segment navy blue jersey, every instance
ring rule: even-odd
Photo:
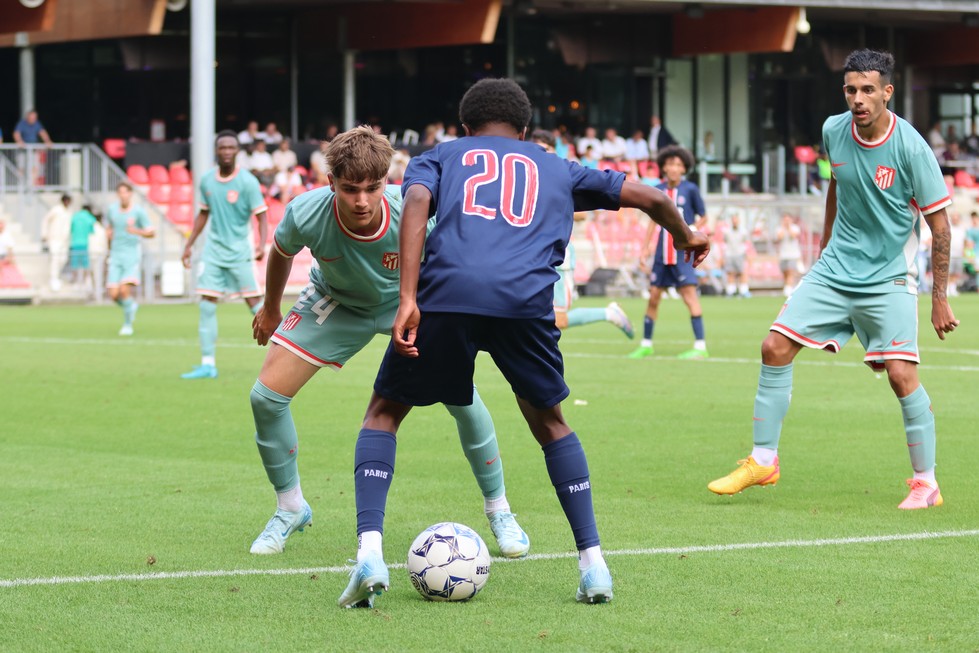
[[[418,183],[431,191],[436,224],[427,239],[419,278],[418,305],[424,311],[463,313],[512,318],[536,318],[548,314],[553,308],[553,286],[560,276],[556,268],[564,259],[566,246],[571,234],[574,210],[617,209],[624,176],[621,172],[590,170],[544,151],[539,145],[506,137],[478,136],[450,141],[411,159],[404,176],[403,191]]]
[[[697,185],[687,180],[682,180],[675,189],[670,189],[666,183],[660,183],[656,187],[672,199],[682,217],[688,225],[693,225],[697,217],[706,215],[705,206]],[[683,258],[678,255],[671,233],[661,228],[657,244],[654,262],[670,265],[675,265]]]

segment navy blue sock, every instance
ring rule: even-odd
[[[702,315],[700,316],[691,316],[691,323],[694,335],[696,340],[704,340],[704,331]]]
[[[542,447],[549,476],[573,532],[577,550],[581,550],[600,544],[593,508],[588,468],[585,454],[577,435],[573,432],[567,436]]]
[[[647,316],[645,316],[643,326],[643,338],[650,341],[653,337],[654,327],[654,320]]]
[[[386,500],[392,481],[396,450],[396,437],[389,432],[367,429],[362,429],[359,434],[355,450],[355,500],[357,511],[357,534],[367,531],[383,532],[383,528]]]

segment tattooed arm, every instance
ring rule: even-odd
[[[950,254],[950,226],[945,208],[925,216],[925,219],[932,231],[932,262],[933,280],[932,303],[932,323],[940,339],[945,340],[945,333],[951,333],[960,323],[955,318],[946,296],[948,279]]]

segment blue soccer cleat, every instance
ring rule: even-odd
[[[216,366],[208,364],[206,365],[201,365],[197,366],[190,372],[182,374],[180,378],[187,379],[211,379],[219,377]]]
[[[380,553],[372,552],[362,561],[356,563],[350,574],[350,580],[347,587],[338,599],[338,606],[346,608],[373,608],[375,597],[380,595],[389,588],[389,573]]]
[[[488,517],[492,531],[497,541],[501,554],[507,558],[521,558],[528,554],[530,546],[529,538],[517,522],[513,513],[506,511],[498,511],[489,514]]]
[[[578,602],[589,603],[607,603],[613,599],[612,580],[609,570],[604,563],[597,563],[581,572],[581,579],[575,597]]]
[[[285,542],[292,533],[297,531],[303,532],[305,527],[312,524],[312,512],[310,506],[304,501],[300,511],[294,512],[278,509],[268,522],[265,528],[252,544],[249,553],[263,555],[280,553],[284,550]]]

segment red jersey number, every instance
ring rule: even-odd
[[[497,153],[490,150],[471,150],[464,153],[462,162],[464,166],[478,166],[481,162],[484,170],[473,175],[466,180],[464,188],[463,213],[491,220],[497,217],[496,209],[476,204],[476,192],[479,187],[494,182],[502,177],[500,185],[500,213],[509,224],[519,227],[529,226],[533,219],[539,193],[539,171],[535,161],[521,154],[511,153],[504,155],[501,167]],[[524,188],[518,188],[517,166],[524,168]],[[521,196],[520,213],[517,213],[517,196]]]

